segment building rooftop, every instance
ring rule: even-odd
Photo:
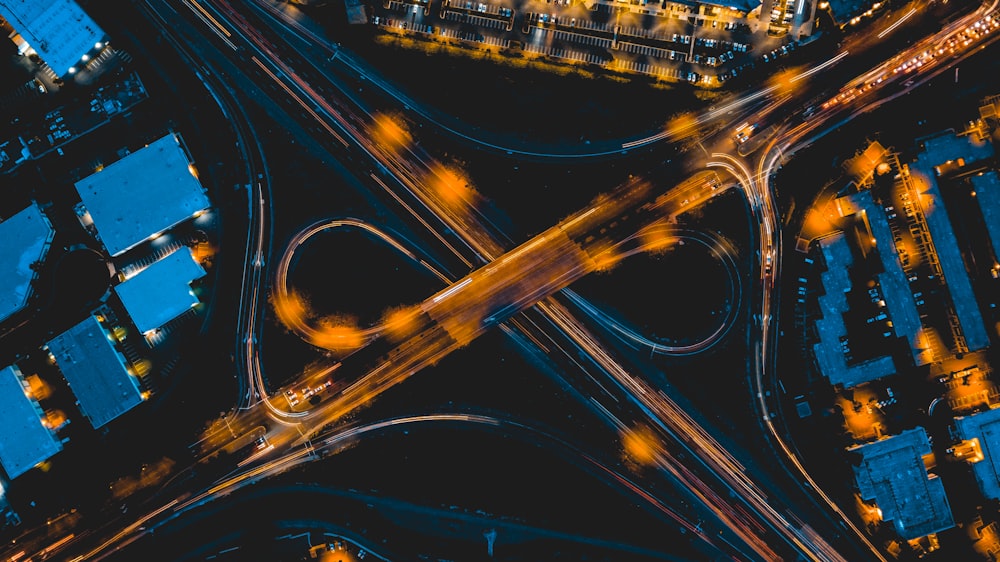
[[[864,210],[864,215],[875,240],[883,270],[877,277],[885,299],[895,334],[907,340],[916,365],[920,366],[930,362],[929,352],[922,343],[922,324],[907,277],[896,253],[893,235],[883,208],[875,202],[869,190],[864,190],[849,197],[859,213]]]
[[[72,0],[0,0],[0,17],[6,20],[52,69],[59,76],[64,76],[69,73],[69,69],[80,63],[83,56],[100,48],[96,45],[105,41],[106,36],[103,30]]]
[[[977,142],[970,136],[959,137],[949,132],[923,141],[924,149],[910,167],[915,186],[921,194],[918,201],[924,214],[942,272],[953,302],[956,314],[969,350],[974,351],[985,347],[990,343],[972,286],[936,180],[938,167],[958,162],[966,164],[993,156],[992,146],[985,142]]]
[[[191,282],[205,275],[205,271],[194,258],[190,249],[185,245],[167,256],[155,262],[132,277],[116,286],[115,290],[136,327],[143,333],[159,328],[200,302],[190,289]]]
[[[849,309],[846,294],[852,288],[847,269],[853,262],[849,244],[843,232],[819,240],[827,269],[822,275],[822,281],[825,292],[818,300],[823,317],[815,323],[821,341],[814,345],[814,354],[821,370],[833,385],[841,384],[845,387],[851,387],[895,373],[895,367],[891,358],[885,355],[859,364],[849,366],[842,345],[847,335],[843,314]]]
[[[1000,178],[996,171],[990,171],[983,174],[971,177],[971,182],[976,193],[976,198],[984,219],[991,245],[993,249],[995,259],[1000,260],[1000,222]]]
[[[840,24],[845,24],[854,17],[862,14],[872,6],[874,0],[829,0],[830,10],[836,22]]]
[[[846,161],[843,166],[846,172],[852,176],[855,182],[862,183],[873,175],[877,167],[880,163],[884,162],[883,158],[887,154],[888,150],[877,141],[872,141],[865,149]]]
[[[30,295],[31,283],[35,276],[35,272],[32,266],[43,259],[55,234],[48,220],[35,203],[0,223],[0,237],[4,242],[0,247],[0,321],[4,320],[25,306]]]
[[[969,135],[960,136],[955,134],[953,130],[946,130],[921,139],[922,150],[916,159],[921,166],[937,167],[961,160],[960,165],[968,165],[991,157],[994,153],[992,145],[987,141],[979,141]]]
[[[983,456],[982,460],[971,465],[978,483],[984,495],[989,498],[1000,499],[1000,409],[995,409],[967,416],[958,417],[954,420],[958,436],[962,439],[967,440],[978,439],[981,452]]]
[[[0,433],[0,462],[9,479],[14,479],[59,452],[62,448],[61,443],[42,422],[43,413],[35,401],[26,394],[19,369],[15,366],[8,366],[0,371],[0,425],[3,429]]]
[[[922,537],[954,527],[954,518],[941,480],[934,475],[928,474],[923,457],[931,452],[930,444],[925,430],[920,426],[895,436],[849,449],[862,455],[862,461],[854,470],[861,497],[866,501],[874,501],[881,510],[883,520],[892,522],[899,536],[908,540]]]
[[[209,208],[210,204],[203,188],[195,175],[178,135],[170,134],[158,140],[76,183],[76,188],[104,245],[112,256],[116,256],[147,240],[154,238],[165,231]]]
[[[115,348],[110,336],[95,315],[90,317],[50,341],[48,346],[58,366],[77,398],[81,411],[90,421],[94,428],[99,428],[139,404],[142,399],[136,380],[131,376],[122,356]]]
[[[744,13],[748,13],[761,5],[761,0],[706,0],[702,3],[710,5],[719,6],[732,9]],[[683,4],[685,2],[678,2]]]

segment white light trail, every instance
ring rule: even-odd
[[[563,224],[561,228],[567,228],[571,225],[583,219],[591,214],[597,210],[596,208],[591,208],[591,209],[569,221],[569,222]]]
[[[898,20],[877,35],[879,39],[890,33],[910,17],[916,12],[916,8],[912,8]]]
[[[473,281],[472,278],[467,278],[454,286],[446,290],[442,293],[432,299],[433,303],[437,303],[447,298],[456,293]]]
[[[825,68],[834,64],[848,55],[848,51],[844,51],[819,65],[792,78],[789,82],[795,82],[801,79],[809,76]]]

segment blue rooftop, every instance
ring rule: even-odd
[[[77,398],[81,411],[90,421],[94,428],[99,428],[141,403],[142,399],[137,382],[130,374],[123,358],[113,345],[110,335],[95,316],[90,317],[55,338],[47,344],[59,368]]]
[[[843,317],[848,308],[846,293],[852,288],[847,269],[854,262],[844,233],[838,233],[819,240],[827,270],[821,275],[825,294],[818,299],[823,317],[815,323],[821,341],[814,345],[814,354],[821,370],[833,385],[840,384],[847,388],[893,374],[896,370],[891,357],[883,356],[855,365],[848,365],[842,343],[847,340],[847,330]]]
[[[959,437],[965,440],[978,439],[980,448],[984,459],[973,464],[972,469],[984,495],[989,498],[1000,499],[1000,409],[994,409],[984,412],[955,418],[955,424]]]
[[[893,523],[899,536],[908,540],[922,537],[954,527],[954,520],[942,482],[937,476],[928,474],[923,458],[931,449],[927,434],[921,426],[897,435],[871,443],[850,448],[862,455],[862,463],[854,469],[860,496],[866,501],[874,501],[882,511],[882,519]]]
[[[876,243],[883,268],[883,272],[878,275],[878,281],[883,292],[895,334],[907,340],[916,365],[924,365],[930,361],[929,355],[921,342],[922,325],[909,283],[895,250],[893,235],[883,208],[874,201],[870,191],[865,190],[851,196],[852,200],[864,213]]]
[[[962,159],[967,164],[992,156],[992,146],[986,142],[978,143],[969,136],[959,137],[949,132],[924,141],[924,149],[910,167],[915,187],[921,194],[918,201],[922,208],[939,262],[969,351],[981,350],[990,343],[974,292],[936,180],[935,167]]]
[[[164,325],[200,302],[190,289],[191,282],[205,275],[205,271],[194,259],[189,247],[183,246],[115,287],[115,290],[136,327],[144,334]]]
[[[869,9],[875,0],[830,0],[830,9],[836,22],[843,24]]]
[[[35,203],[0,223],[0,239],[4,240],[0,247],[0,321],[4,320],[24,307],[30,294],[31,283],[36,274],[31,265],[42,260],[55,233],[48,220]]]
[[[748,13],[761,5],[761,0],[707,0],[703,3],[710,5],[714,5],[732,9],[743,12]]]
[[[59,452],[62,448],[61,444],[42,422],[43,413],[35,401],[27,396],[19,369],[15,366],[8,366],[0,371],[0,450],[0,462],[9,479],[14,479]]]
[[[105,32],[72,0],[0,0],[0,14],[59,76],[66,75],[71,67],[81,62],[82,57],[98,49],[97,44],[105,40]]]
[[[204,190],[189,164],[188,156],[181,145],[179,135],[169,134],[76,183],[76,188],[86,209],[89,213],[100,238],[111,255],[116,256],[147,240],[151,239],[206,210],[210,205]]]
[[[995,170],[970,178],[976,193],[976,198],[983,216],[994,254],[995,259],[1000,260],[1000,222],[1000,177]]]

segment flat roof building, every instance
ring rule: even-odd
[[[762,4],[760,0],[704,0],[698,3],[711,7],[716,6],[728,9],[740,13],[743,17]],[[711,13],[711,10],[706,10],[707,13]],[[677,2],[683,4],[685,2]]]
[[[0,0],[0,16],[16,30],[23,42],[18,49],[23,52],[30,46],[60,78],[82,68],[91,55],[101,50],[106,43],[106,34],[74,0]]]
[[[883,271],[876,276],[882,289],[893,327],[894,333],[908,342],[915,364],[921,366],[931,362],[930,352],[926,344],[921,321],[906,274],[895,251],[894,238],[884,210],[873,198],[870,190],[864,190],[845,198],[849,200],[838,206],[852,213],[862,213],[875,240]]]
[[[210,204],[177,134],[169,134],[76,183],[76,188],[100,238],[111,255],[117,256],[145,241],[150,240],[181,223],[207,210]]]
[[[831,14],[834,20],[842,27],[848,23],[851,19],[862,14],[872,6],[873,0],[829,0],[829,5]]]
[[[888,152],[887,148],[877,141],[872,141],[865,149],[846,161],[843,166],[845,170],[851,177],[856,184],[863,184],[872,177],[879,165],[885,162],[884,158]]]
[[[20,370],[13,365],[0,370],[0,438],[0,463],[9,479],[14,479],[61,451],[62,447],[61,443],[43,422],[44,414],[34,399],[28,396]]]
[[[815,324],[820,340],[813,348],[817,362],[821,370],[833,385],[842,385],[847,388],[887,376],[895,372],[895,366],[890,356],[879,357],[854,365],[848,365],[843,344],[849,342],[843,315],[848,310],[847,293],[852,288],[848,273],[848,267],[854,262],[846,236],[841,231],[833,235],[821,239],[819,243],[827,269],[821,276],[825,294],[818,299],[822,317]]]
[[[972,468],[977,481],[984,495],[989,498],[1000,499],[1000,409],[993,409],[985,412],[955,418],[954,422],[957,436],[964,440],[975,440],[978,444],[978,451],[981,455],[980,460],[972,464]]]
[[[204,276],[206,272],[194,258],[190,248],[185,245],[177,250],[150,265],[132,277],[117,285],[115,290],[136,327],[145,334],[161,327],[199,303],[197,296],[192,292],[190,285],[193,281]]]
[[[114,345],[111,336],[96,316],[91,316],[50,341],[48,346],[59,368],[75,395],[82,414],[88,418],[94,428],[99,428],[141,403],[142,397],[136,379],[132,376],[124,359]]]
[[[954,527],[955,523],[943,485],[938,477],[927,472],[924,457],[932,452],[927,434],[921,426],[897,435],[871,443],[849,448],[862,456],[862,462],[854,468],[858,489],[863,500],[875,502],[881,511],[883,521],[892,521],[899,536],[907,540],[919,538]]]
[[[0,321],[5,320],[25,306],[30,295],[32,281],[36,278],[35,264],[43,260],[55,233],[50,223],[37,204],[33,204],[0,223],[0,239],[4,240],[0,247]]]
[[[971,182],[975,191],[978,204],[981,211],[994,254],[994,259],[1000,261],[1000,223],[1000,177],[995,170],[971,177]]]
[[[987,142],[978,142],[970,136],[955,136],[951,130],[923,141],[923,151],[910,166],[914,186],[920,194],[916,202],[921,206],[936,253],[968,350],[973,352],[989,345],[989,340],[974,292],[936,180],[941,167],[955,165],[961,166],[993,156],[992,146]]]

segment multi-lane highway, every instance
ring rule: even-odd
[[[769,140],[753,164],[740,157],[725,153],[714,153],[708,165],[729,170],[738,179],[748,198],[758,229],[758,252],[761,257],[758,297],[753,308],[754,329],[750,333],[749,347],[756,352],[748,360],[748,372],[762,426],[770,436],[777,452],[787,459],[792,477],[803,480],[832,513],[837,513],[859,541],[866,544],[876,558],[885,559],[867,537],[809,474],[796,456],[784,433],[774,424],[780,408],[774,401],[778,396],[776,319],[779,313],[777,283],[780,276],[780,254],[783,244],[772,179],[785,158],[853,119],[907,93],[997,40],[1000,19],[995,1],[984,5],[972,12],[949,23],[936,33],[925,38],[845,84],[834,94],[812,106],[798,109],[802,120],[793,124],[792,120]],[[895,21],[887,25],[875,38],[881,39],[914,13],[910,7]]]
[[[439,299],[437,302],[446,301],[453,295],[460,294],[473,282],[473,277],[467,277],[441,293],[435,297]],[[761,254],[766,266],[762,269],[772,276],[775,269],[770,266],[776,258],[774,242],[763,248]],[[468,331],[472,329],[466,323],[462,322],[457,325],[452,327],[451,333],[456,335],[459,341],[466,339],[471,335]],[[773,240],[777,230],[766,220],[761,222],[765,234],[760,238],[765,239]],[[750,191],[751,197],[756,195],[754,208],[766,208],[765,203],[771,199],[763,197]],[[770,315],[761,315],[762,322],[766,325],[770,320]],[[808,76],[816,71],[804,71],[801,76]],[[772,208],[768,210],[770,216],[776,216]],[[460,232],[465,230],[468,224],[463,224]],[[833,63],[824,63],[823,68],[830,66]],[[768,90],[761,90],[766,94]],[[748,177],[751,175],[747,174],[743,177]],[[728,111],[730,108],[722,108]],[[833,58],[834,62],[839,59]],[[482,250],[481,245],[479,250]],[[747,97],[753,97],[753,95]]]
[[[763,231],[761,239],[770,241],[761,250],[761,255],[765,265],[762,269],[771,280],[775,274],[777,267],[770,264],[777,262],[776,248],[780,247],[780,240],[776,245],[773,241],[778,233],[773,221],[766,220],[767,216],[776,217],[770,198],[765,195],[757,195],[755,198],[753,207],[764,211],[765,220],[760,221]],[[437,296],[438,302],[446,300],[455,294],[459,294],[474,281],[469,277],[460,281]],[[461,342],[467,340],[471,334],[460,331],[470,329],[465,322],[460,322],[448,332]],[[843,56],[843,54],[832,58],[828,62],[818,66],[814,69],[803,72],[791,80],[801,77],[806,77],[833,64]],[[759,316],[766,330],[771,318],[769,312]],[[765,283],[765,287],[773,286],[773,280],[769,283]],[[756,195],[754,191],[750,191],[751,196]]]
[[[293,411],[276,398],[286,389],[267,389],[258,354],[264,287],[269,261],[267,174],[262,152],[250,150],[253,129],[237,127],[248,164],[251,231],[247,241],[239,349],[244,376],[236,425],[245,428],[267,422],[269,446],[237,473],[186,501],[205,501],[316,456],[313,430],[335,421],[496,326],[532,334],[531,324],[549,338],[581,351],[594,366],[593,378],[606,392],[590,395],[594,410],[627,437],[639,421],[653,429],[644,442],[651,463],[697,498],[727,530],[729,556],[768,560],[796,556],[817,560],[845,559],[823,537],[830,526],[817,531],[787,510],[775,509],[776,495],[765,492],[739,463],[669,397],[630,372],[555,295],[583,275],[610,267],[634,251],[648,250],[657,238],[640,235],[664,227],[663,220],[703,203],[725,186],[715,175],[695,171],[706,162],[688,156],[693,178],[668,191],[640,177],[515,248],[475,207],[454,196],[453,179],[420,147],[375,141],[378,121],[355,95],[333,96],[325,78],[311,78],[317,67],[294,48],[277,45],[280,34],[262,29],[228,3],[188,1],[183,4],[222,50],[245,69],[254,67],[300,110],[317,135],[326,135],[330,146],[361,157],[372,167],[365,181],[403,207],[471,272],[463,275],[439,272],[451,284],[412,308],[392,331],[383,326],[358,330],[311,326],[293,295],[285,292],[288,260],[279,260],[277,288],[282,319],[316,345],[350,352],[362,350],[375,340],[389,343],[387,352],[350,354],[320,374],[322,379],[336,371],[340,384],[329,392],[336,395],[313,409]],[[648,137],[622,143],[615,153],[685,137],[707,125],[722,133],[701,139],[702,145],[717,149],[706,164],[737,179],[750,202],[759,231],[759,293],[751,349],[758,351],[749,368],[763,422],[789,459],[797,463],[771,421],[764,380],[773,378],[777,300],[773,292],[780,272],[781,233],[770,179],[783,158],[845,120],[916,85],[978,47],[991,43],[996,25],[991,6],[951,22],[940,32],[858,77],[849,77],[823,102],[805,107],[795,106],[831,90],[829,86],[804,87],[818,76],[826,76],[861,45],[849,45],[826,61],[783,77],[786,82],[759,88]],[[737,154],[729,138],[735,125],[751,112],[762,120],[767,112],[785,112],[786,118],[753,164]],[[124,545],[145,523],[179,505],[177,501],[126,527],[89,556]],[[176,10],[150,2],[150,12],[160,26],[190,25]],[[358,61],[337,50],[325,62],[340,60],[359,74],[364,72]],[[808,492],[821,495],[838,518],[849,521],[812,481]],[[219,101],[234,123],[247,121],[228,101]],[[907,11],[875,38],[881,41],[913,13]],[[863,550],[880,557],[861,532],[854,530]],[[546,155],[493,146],[509,154]],[[696,461],[678,461],[677,449]],[[205,85],[217,89],[223,85],[208,78]],[[603,156],[608,153],[580,153],[573,157]],[[542,320],[523,313],[531,308]],[[789,94],[788,83],[802,92]]]
[[[139,516],[129,524],[87,551],[72,558],[73,561],[114,559],[128,553],[127,546],[194,512],[203,506],[263,480],[326,456],[335,454],[368,436],[405,432],[417,426],[432,425],[469,425],[538,446],[543,446],[552,453],[576,464],[582,470],[615,489],[628,500],[642,502],[649,506],[647,511],[666,525],[676,525],[705,543],[704,554],[710,558],[726,555],[726,545],[657,498],[655,494],[634,478],[562,438],[509,418],[470,413],[436,413],[421,415],[396,417],[369,423],[351,423],[315,441],[310,451],[298,450],[281,453],[220,481],[210,488],[196,494],[186,493]],[[620,545],[623,550],[628,546]]]

